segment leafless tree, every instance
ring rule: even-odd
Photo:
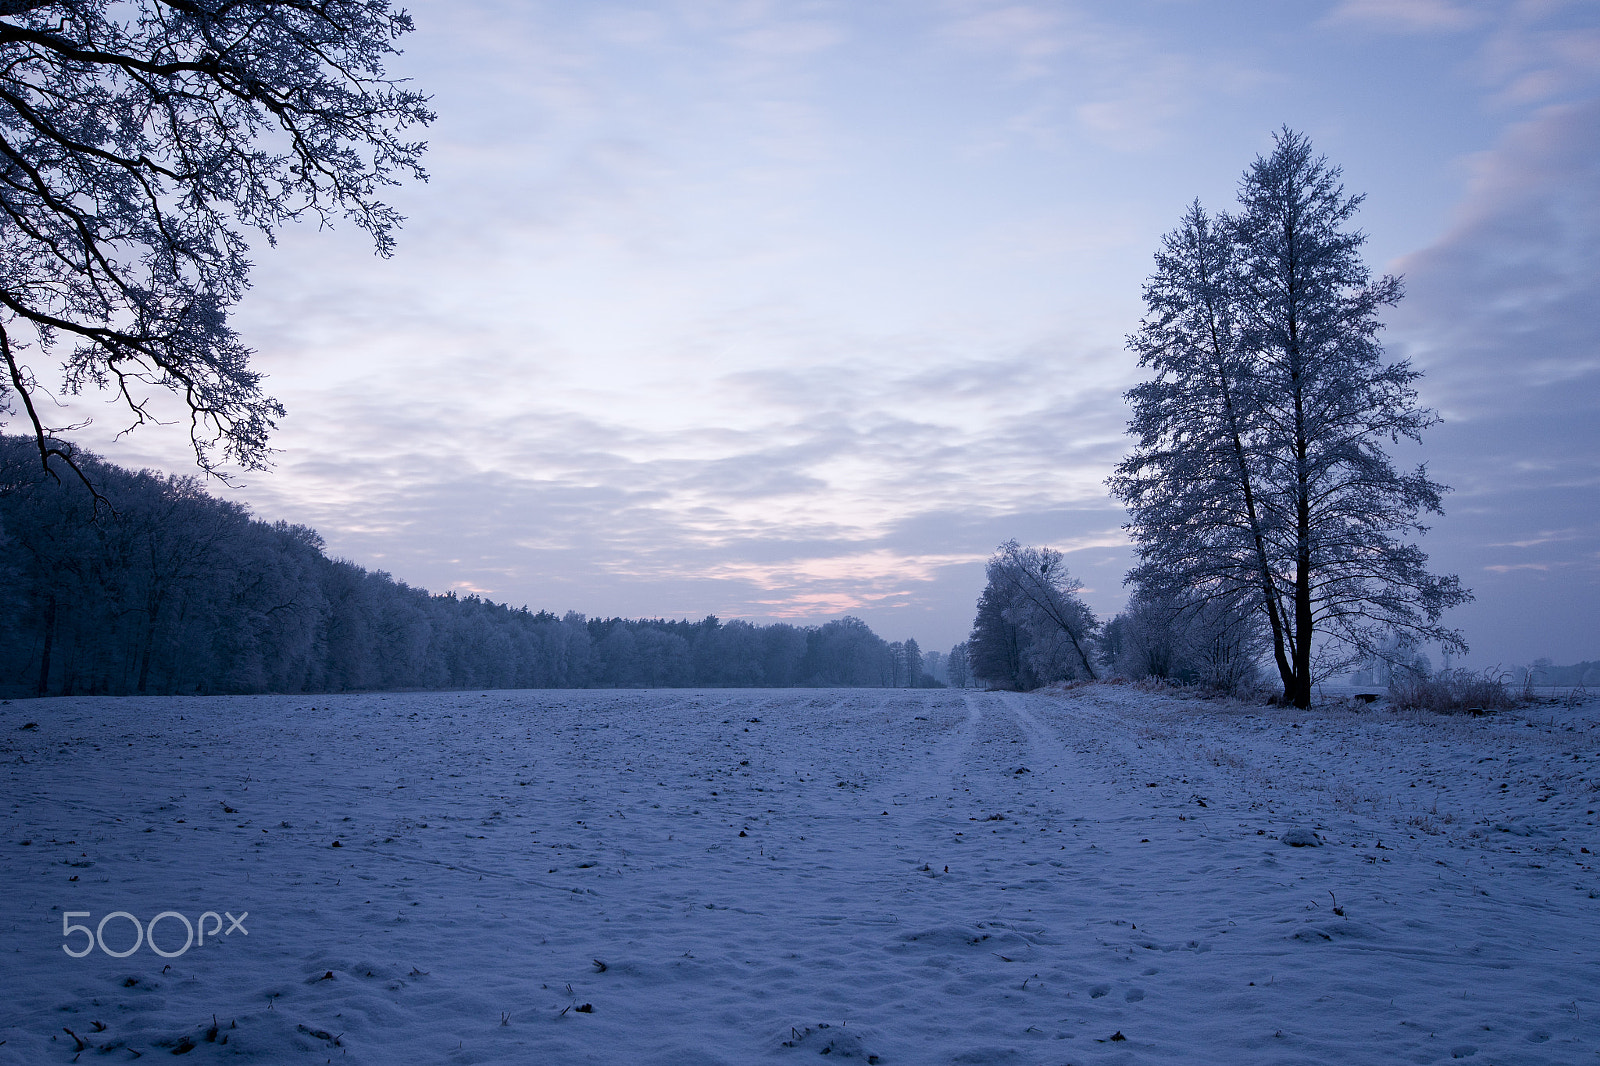
[[[991,614],[997,606],[1004,622],[1017,629],[1021,639],[1011,638],[1016,647],[1012,654],[1020,657],[1018,679],[1026,675],[1044,682],[1072,676],[1099,677],[1091,657],[1091,640],[1097,624],[1092,613],[1076,594],[1083,584],[1068,573],[1061,553],[1052,548],[1022,547],[1013,539],[1001,545],[987,565],[988,586],[984,595],[990,599]],[[1005,634],[991,633],[981,608],[973,639],[981,645],[1005,641]],[[981,671],[979,663],[1004,658],[992,652],[974,658],[973,673],[994,679]]]
[[[404,139],[406,129],[432,121],[425,97],[386,75],[385,64],[413,21],[384,0],[0,0],[0,411],[22,409],[46,471],[56,460],[85,477],[69,437],[83,425],[55,425],[48,412],[54,402],[37,360],[60,357],[65,393],[108,389],[126,409],[129,430],[154,419],[150,403],[165,390],[186,405],[191,443],[200,467],[214,474],[225,461],[260,468],[282,407],[267,395],[228,314],[248,286],[246,229],[272,240],[283,223],[309,216],[324,224],[341,215],[371,234],[380,255],[390,255],[399,215],[378,197],[381,189],[407,175],[423,179],[421,142]]]
[[[1130,507],[1130,529],[1142,560],[1129,579],[1172,603],[1249,603],[1265,620],[1286,703],[1307,706],[1315,679],[1363,657],[1391,630],[1464,651],[1461,635],[1439,624],[1443,610],[1471,599],[1456,577],[1429,574],[1426,554],[1401,538],[1425,531],[1418,514],[1439,512],[1445,487],[1429,479],[1425,467],[1399,472],[1385,450],[1385,441],[1416,440],[1438,417],[1416,403],[1416,372],[1404,361],[1386,362],[1378,339],[1380,309],[1401,299],[1401,281],[1389,276],[1373,281],[1359,254],[1366,237],[1348,226],[1362,200],[1344,193],[1337,168],[1313,153],[1306,137],[1284,129],[1270,156],[1256,159],[1241,182],[1239,215],[1212,219],[1196,204],[1165,241],[1145,293],[1148,314],[1128,343],[1155,377],[1128,392],[1136,447],[1110,480],[1112,492]]]

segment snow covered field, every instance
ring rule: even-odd
[[[819,1053],[892,1063],[1600,1063],[1600,817],[1600,706],[1449,720],[1332,706],[1308,712],[1185,701],[1117,686],[1031,695],[850,690],[557,692],[25,701],[0,705],[0,931],[0,1063],[96,1062],[189,1049],[187,1061],[691,1064],[815,1061]],[[117,959],[136,934],[119,910],[155,927],[156,943]],[[186,921],[200,920],[207,942],[181,954]],[[1316,834],[1318,846],[1287,846],[1290,831]]]

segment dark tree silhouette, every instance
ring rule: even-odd
[[[1398,472],[1383,444],[1415,439],[1438,418],[1416,402],[1416,372],[1404,361],[1384,362],[1378,310],[1399,300],[1402,286],[1393,276],[1373,281],[1359,254],[1366,237],[1349,226],[1362,198],[1345,194],[1334,168],[1300,134],[1283,130],[1270,156],[1256,159],[1241,180],[1239,215],[1212,220],[1196,205],[1164,242],[1145,292],[1148,314],[1129,344],[1155,377],[1128,392],[1136,447],[1109,482],[1126,505],[1141,564],[1129,577],[1158,601],[1223,617],[1242,604],[1262,613],[1287,702],[1306,707],[1315,679],[1362,659],[1393,631],[1464,651],[1461,635],[1438,624],[1443,610],[1471,598],[1455,577],[1428,574],[1425,554],[1400,538],[1425,531],[1418,514],[1439,511],[1444,486],[1429,480],[1425,467]]]
[[[76,460],[113,506],[98,509],[88,493],[41,470],[32,438],[0,435],[0,695],[233,692],[303,692],[386,689],[680,686],[880,686],[888,683],[889,647],[859,618],[847,617],[818,626],[758,625],[742,620],[595,619],[518,609],[474,596],[434,595],[326,554],[321,537],[306,527],[253,520],[241,507],[206,494],[199,479],[123,470],[82,451]]]
[[[974,623],[966,645],[965,664],[972,678],[1000,688],[1023,691],[1037,687],[1039,683],[1026,658],[1027,635],[1018,624],[1007,617],[1009,600],[1004,591],[991,582],[979,596]]]

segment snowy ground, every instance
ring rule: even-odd
[[[189,1059],[364,1063],[803,1063],[823,1053],[885,1063],[1571,1063],[1600,1062],[1599,705],[1448,720],[1334,706],[1304,713],[1182,700],[1098,685],[1063,694],[846,691],[518,692],[14,702],[0,706],[0,990],[0,1063],[93,1062],[192,1048]],[[93,927],[110,912],[249,915],[181,955],[67,956],[89,942],[62,922]],[[117,916],[101,932],[113,952],[134,944],[133,923]],[[164,952],[183,946],[183,921],[168,916],[155,931]],[[1290,847],[1279,839],[1292,830],[1315,832],[1319,846]]]

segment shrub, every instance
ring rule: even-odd
[[[1442,713],[1457,712],[1465,710],[1502,710],[1514,707],[1515,701],[1503,677],[1460,669],[1442,671],[1432,676],[1410,671],[1397,672],[1390,682],[1389,694],[1396,707],[1403,709],[1419,709]]]

